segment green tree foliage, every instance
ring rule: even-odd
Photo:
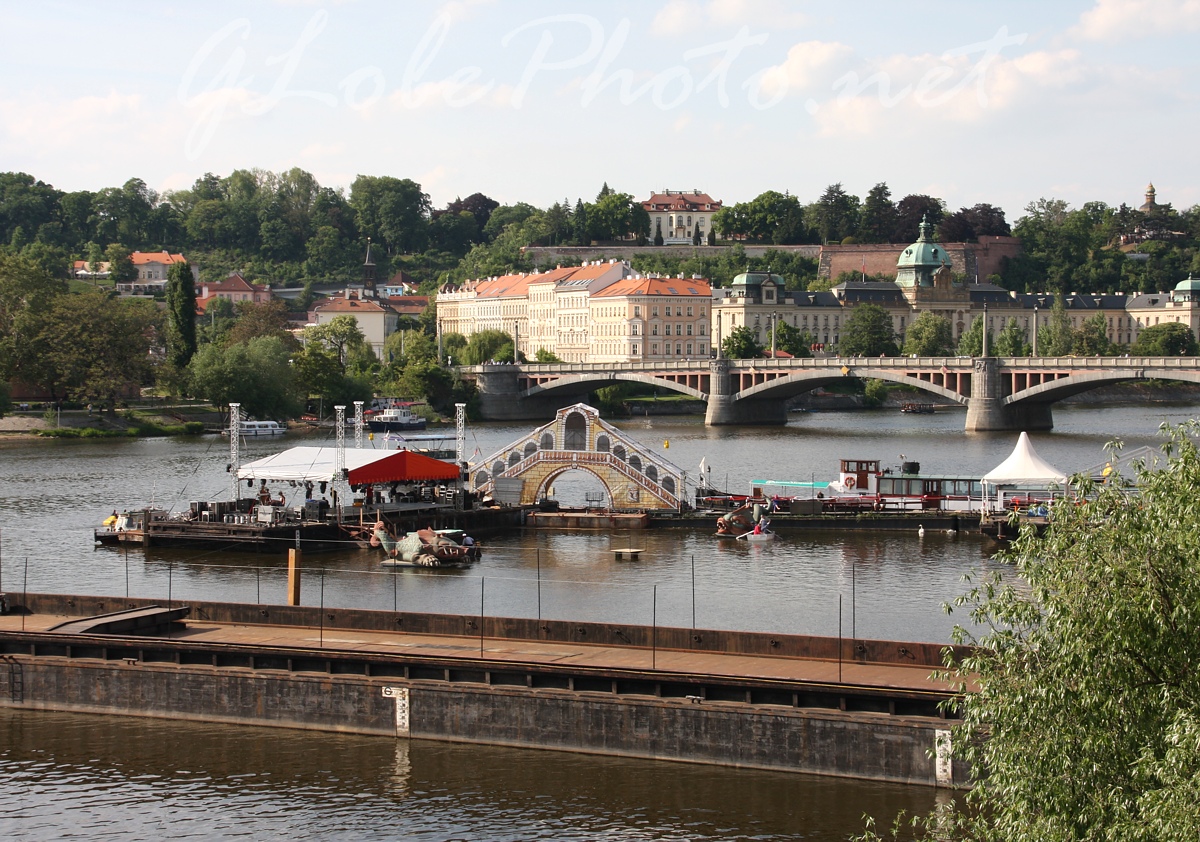
[[[818,200],[810,208],[812,222],[822,242],[829,243],[838,242],[854,234],[858,227],[858,218],[859,202],[858,198],[847,193],[840,182],[829,186]]]
[[[959,340],[958,355],[975,357],[983,355],[984,323],[984,317],[981,315],[974,318],[969,329],[963,332]],[[989,329],[988,334],[988,356],[995,356],[994,340]]]
[[[256,337],[265,336],[274,336],[280,339],[286,348],[293,352],[299,350],[300,343],[291,332],[286,305],[281,301],[277,299],[255,305],[252,301],[239,301],[234,306],[236,320],[226,335],[224,341],[231,343],[245,343]]]
[[[856,238],[863,243],[889,243],[897,228],[899,217],[895,204],[892,202],[890,189],[886,183],[878,183],[869,191],[860,211]]]
[[[874,304],[862,304],[855,307],[843,323],[838,344],[838,353],[847,356],[894,356],[898,353],[892,319],[886,310]]]
[[[563,362],[557,355],[544,348],[539,348],[535,355],[535,362],[544,364],[559,363]]]
[[[1059,295],[1055,299],[1048,322],[1038,330],[1038,355],[1049,357],[1066,356],[1072,353],[1075,343],[1075,330],[1071,325],[1070,318],[1066,313],[1063,296]]]
[[[1200,767],[1200,680],[1194,666],[1200,658],[1200,637],[1192,633],[1200,599],[1200,578],[1195,575],[1200,549],[1200,509],[1194,505],[1195,489],[1200,486],[1200,457],[1194,440],[1200,430],[1194,422],[1171,431],[1159,469],[1135,462],[1129,480],[1114,474],[1099,486],[1084,478],[1073,483],[1074,501],[1054,506],[1049,530],[1041,538],[1027,529],[1001,558],[1008,563],[979,576],[970,591],[955,602],[978,632],[957,628],[956,640],[977,647],[950,674],[973,687],[960,698],[961,724],[953,730],[952,749],[973,768],[973,788],[957,802],[918,822],[918,838],[1018,842],[1065,842],[1071,840],[1180,840],[1200,837],[1197,784]]]
[[[870,407],[879,407],[886,401],[889,391],[888,386],[884,381],[873,378],[869,378],[865,380],[864,391],[864,397],[866,405]]]
[[[166,299],[168,319],[167,341],[169,362],[178,369],[184,369],[197,349],[196,320],[196,300],[195,284],[190,265],[184,262],[172,264],[169,269],[166,290]]]
[[[953,347],[953,328],[949,320],[928,310],[922,313],[909,326],[905,334],[903,353],[909,355],[934,357],[950,355]]]
[[[384,246],[389,253],[419,251],[424,248],[428,238],[429,218],[431,210],[430,198],[415,181],[387,176],[369,176],[359,175],[351,185],[350,204],[356,213],[359,228],[362,233]]]
[[[891,243],[912,243],[919,237],[919,225],[923,219],[936,226],[946,214],[942,200],[923,194],[910,194],[901,199],[897,204],[897,225],[890,239]]]
[[[773,332],[776,350],[786,352],[797,358],[806,358],[812,356],[811,347],[815,341],[810,333],[806,330],[802,330],[781,319],[774,325]]]
[[[1163,357],[1168,356],[1197,356],[1200,352],[1195,336],[1186,324],[1171,322],[1142,329],[1130,349],[1130,353],[1137,356]]]
[[[938,237],[941,242],[976,242],[979,236],[991,235],[1002,236],[1009,236],[1011,232],[1003,210],[992,205],[982,203],[969,208],[961,208],[958,212],[945,216],[938,225]]]
[[[470,335],[464,354],[463,363],[467,365],[479,365],[490,361],[501,362],[510,362],[514,361],[513,350],[513,337],[504,331],[496,330],[485,330]]]
[[[1114,345],[1108,340],[1106,332],[1107,326],[1106,316],[1102,313],[1098,313],[1083,322],[1075,333],[1072,351],[1077,356],[1103,356],[1113,354]]]
[[[106,258],[109,263],[109,279],[113,284],[137,281],[137,269],[131,261],[131,250],[119,243],[110,243],[106,251]]]
[[[18,378],[31,383],[52,383],[53,379],[46,374],[47,349],[41,346],[42,324],[55,300],[66,293],[66,282],[55,278],[25,258],[7,254],[0,249],[0,379]]]
[[[354,317],[349,315],[338,315],[326,323],[312,326],[305,329],[305,343],[319,343],[331,351],[337,361],[339,370],[344,376],[346,372],[349,358],[353,348],[365,344],[365,338]]]
[[[723,356],[730,359],[748,359],[761,357],[763,353],[763,347],[757,340],[753,331],[744,325],[733,328],[723,340],[721,346]]]
[[[65,295],[55,298],[40,327],[35,343],[46,351],[45,370],[51,378],[50,382],[36,383],[73,399],[101,404],[111,410],[117,403],[151,382],[150,349],[155,336],[160,335],[163,325],[159,312],[151,301],[113,298],[102,292],[89,290],[77,295]]]
[[[653,241],[654,246],[662,246],[664,243],[664,239],[662,234],[661,221],[660,219],[655,222],[655,231]]]
[[[299,398],[296,368],[289,350],[279,338],[274,336],[261,336],[244,343],[237,343],[221,346],[212,344],[202,347],[193,358],[189,366],[189,380],[195,393],[217,407],[225,407],[234,402],[241,403],[243,411],[251,417],[285,419],[297,415],[303,405]],[[333,354],[318,347],[314,353]]]
[[[996,336],[993,355],[1001,357],[1016,357],[1029,356],[1032,350],[1025,331],[1019,326],[1015,317],[1010,317],[1006,325]]]

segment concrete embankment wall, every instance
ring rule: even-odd
[[[951,727],[936,711],[937,694],[657,672],[647,669],[605,669],[521,662],[518,648],[489,639],[492,656],[479,655],[469,634],[445,657],[423,657],[339,648],[338,628],[469,628],[478,618],[326,609],[323,630],[308,624],[319,619],[318,609],[194,602],[192,615],[225,620],[241,617],[290,625],[299,620],[311,631],[311,647],[213,644],[185,638],[117,638],[6,631],[0,634],[0,706],[160,717],[531,747],[813,773],[928,785],[964,784],[967,770],[930,756]],[[539,640],[670,639],[685,648],[728,646],[742,651],[843,653],[857,662],[936,663],[940,646],[879,641],[857,641],[670,629],[542,622],[497,618],[486,626],[515,641],[528,630]],[[53,605],[81,614],[149,604],[150,600],[30,595],[27,605],[41,613]]]

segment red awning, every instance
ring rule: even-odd
[[[438,459],[405,450],[400,450],[386,457],[349,471],[348,480],[350,484],[360,485],[396,482],[443,480],[455,480],[459,478],[459,470],[455,465]]]

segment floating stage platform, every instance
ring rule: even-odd
[[[951,752],[955,688],[930,676],[942,663],[943,646],[936,644],[521,618],[446,615],[308,606],[159,601],[106,596],[9,593],[10,612],[0,618],[0,707],[131,715],[354,733],[393,739],[421,738],[681,761],[947,787],[966,785],[970,771]]]

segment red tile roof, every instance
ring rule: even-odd
[[[171,254],[165,251],[149,253],[137,251],[131,252],[130,259],[134,265],[145,265],[151,263],[170,264],[187,262],[182,254]]]
[[[708,194],[696,192],[688,193],[672,191],[668,193],[652,193],[649,199],[642,203],[644,208],[648,211],[675,210],[695,211],[700,210],[716,210],[722,208],[722,202],[713,199]]]
[[[632,277],[618,281],[595,293],[591,297],[608,297],[632,295],[679,296],[694,296],[711,299],[711,288],[707,280],[686,278],[658,278]]]

